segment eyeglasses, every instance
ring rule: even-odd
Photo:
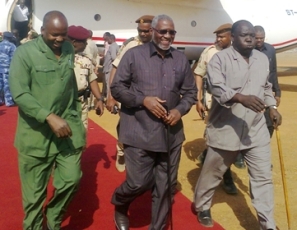
[[[167,35],[165,34],[169,33],[169,35],[173,36],[178,32],[174,30],[165,30],[167,29],[157,30],[157,29],[152,27],[152,29],[156,31],[158,33],[162,35]]]
[[[149,33],[151,31],[149,30],[143,30],[139,28],[137,28],[138,32],[141,33]]]

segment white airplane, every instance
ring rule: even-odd
[[[297,0],[96,0],[30,0],[26,0],[27,5],[33,12],[32,20],[33,28],[39,33],[43,16],[49,11],[54,10],[58,10],[64,13],[68,20],[69,25],[81,25],[93,31],[93,38],[99,47],[103,45],[103,37],[104,32],[108,31],[116,36],[119,45],[128,38],[137,35],[135,20],[141,16],[147,14],[153,15],[166,14],[173,18],[177,32],[174,45],[177,48],[184,51],[189,60],[197,60],[202,50],[214,42],[215,38],[213,31],[220,25],[226,23],[231,23],[241,19],[246,19],[255,25],[259,25],[263,26],[266,32],[266,42],[272,44],[278,52],[283,51],[297,47]],[[6,31],[11,31],[13,22],[12,13],[14,8],[18,0],[0,0],[0,33]]]

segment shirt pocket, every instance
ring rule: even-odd
[[[39,66],[35,66],[36,72],[36,81],[40,84],[45,85],[49,85],[54,84],[57,79],[56,72],[55,68],[50,66],[40,65]]]

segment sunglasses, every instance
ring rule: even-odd
[[[165,30],[167,29],[157,30],[157,29],[152,27],[153,31],[154,30],[161,35],[167,35],[165,34],[170,33],[168,34],[174,36],[177,32],[178,31],[172,30]]]
[[[149,30],[142,30],[138,28],[137,29],[139,33],[149,33],[151,31]]]

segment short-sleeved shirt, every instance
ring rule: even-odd
[[[74,67],[75,75],[77,83],[78,91],[80,91],[85,90],[88,86],[89,82],[91,82],[97,79],[97,77],[94,72],[94,67],[91,60],[84,54],[75,54]]]
[[[124,55],[127,51],[128,50],[132,48],[143,44],[139,37],[140,36],[135,36],[137,37],[133,37],[125,41],[119,50],[117,54],[117,56],[115,60],[113,61],[112,65],[117,68],[119,64],[120,61]]]
[[[21,9],[20,5],[16,5],[16,6],[13,13],[13,17],[15,21],[20,22],[28,21],[29,11],[27,6],[25,6],[22,8]]]
[[[197,66],[194,71],[195,74],[204,77],[206,75],[207,67],[207,65],[215,53],[216,53],[222,50],[217,46],[215,45],[208,46],[210,47],[205,48],[200,57],[198,62]]]
[[[95,42],[91,39],[88,39],[87,41],[87,45],[84,51],[83,52],[92,62],[95,68],[99,63],[99,58],[98,49]]]
[[[62,53],[58,60],[53,52],[46,44],[40,35],[38,38],[17,48],[11,63],[9,82],[11,92],[14,100],[19,107],[18,122],[15,140],[15,145],[19,152],[29,155],[39,157],[43,157],[63,151],[78,149],[85,145],[85,129],[81,120],[81,104],[78,98],[78,93],[76,81],[74,74],[74,50],[72,44],[66,40],[62,45]],[[46,120],[47,116],[53,113],[65,120],[68,124],[72,131],[72,136],[68,138],[58,138],[53,132]]]

